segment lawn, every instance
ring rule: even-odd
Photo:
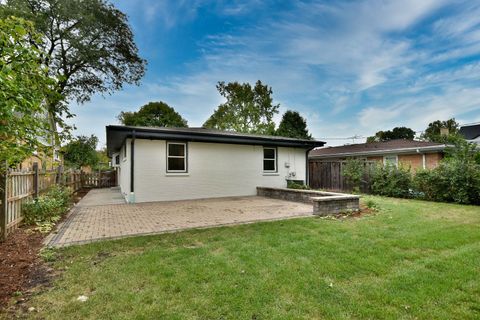
[[[480,207],[369,197],[379,205],[379,211],[374,215],[339,220],[315,218],[308,218],[190,231],[173,234],[123,239],[67,248],[58,251],[58,258],[53,264],[55,268],[62,271],[52,287],[32,298],[29,304],[38,309],[29,316],[50,319],[367,319],[377,318],[398,319],[480,319]],[[89,296],[88,302],[80,302],[76,300],[79,295]]]

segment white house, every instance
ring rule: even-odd
[[[255,195],[257,186],[272,187],[286,187],[288,180],[300,180],[306,183],[308,178],[308,152],[314,148],[323,146],[325,142],[281,137],[243,134],[199,128],[152,128],[112,125],[106,127],[108,151],[118,169],[119,187],[128,202],[143,202]]]

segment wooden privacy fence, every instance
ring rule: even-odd
[[[5,239],[7,235],[15,229],[22,222],[22,205],[26,202],[30,201],[40,195],[53,185],[62,185],[69,189],[72,194],[83,188],[90,188],[111,187],[116,186],[116,175],[115,171],[98,172],[85,173],[85,172],[69,170],[64,172],[60,166],[57,170],[39,170],[38,166],[34,164],[33,168],[28,170],[7,170],[5,175],[0,174],[0,240]]]
[[[353,187],[343,175],[344,168],[346,164],[346,161],[329,161],[309,160],[309,186],[314,189],[323,189],[333,191],[345,191],[349,192],[353,191]],[[360,187],[360,191],[364,193],[370,193],[371,189],[371,169],[376,165],[376,161],[366,161],[363,163],[364,167],[362,181]]]

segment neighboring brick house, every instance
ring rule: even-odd
[[[475,143],[479,145],[480,145],[480,123],[476,123],[474,124],[462,125],[459,132],[467,141]]]
[[[383,142],[377,142],[357,144],[353,144],[335,147],[330,147],[315,149],[309,153],[309,160],[316,160],[335,161],[344,160],[351,158],[355,158],[367,161],[377,161],[385,164],[390,163],[396,165],[410,166],[412,170],[435,168],[443,157],[446,145],[438,143],[399,139]]]

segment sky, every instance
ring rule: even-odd
[[[324,141],[331,146],[365,141],[349,137],[365,137],[398,126],[407,126],[419,132],[425,129],[429,122],[454,117],[461,123],[480,122],[480,1],[413,0],[315,1],[272,1],[250,0],[237,1],[189,0],[115,0],[114,5],[127,14],[141,55],[148,61],[147,71],[139,86],[127,86],[112,95],[94,95],[90,102],[81,105],[71,104],[72,111],[77,115],[72,121],[78,127],[74,134],[95,134],[100,138],[100,148],[105,144],[105,125],[118,124],[117,115],[122,111],[134,111],[150,101],[163,101],[176,109],[188,122],[189,126],[201,126],[223,100],[215,86],[218,81],[262,82],[272,87],[274,103],[280,103],[280,112],[275,119],[278,125],[285,110],[297,110],[307,121],[308,129],[316,139]]]

